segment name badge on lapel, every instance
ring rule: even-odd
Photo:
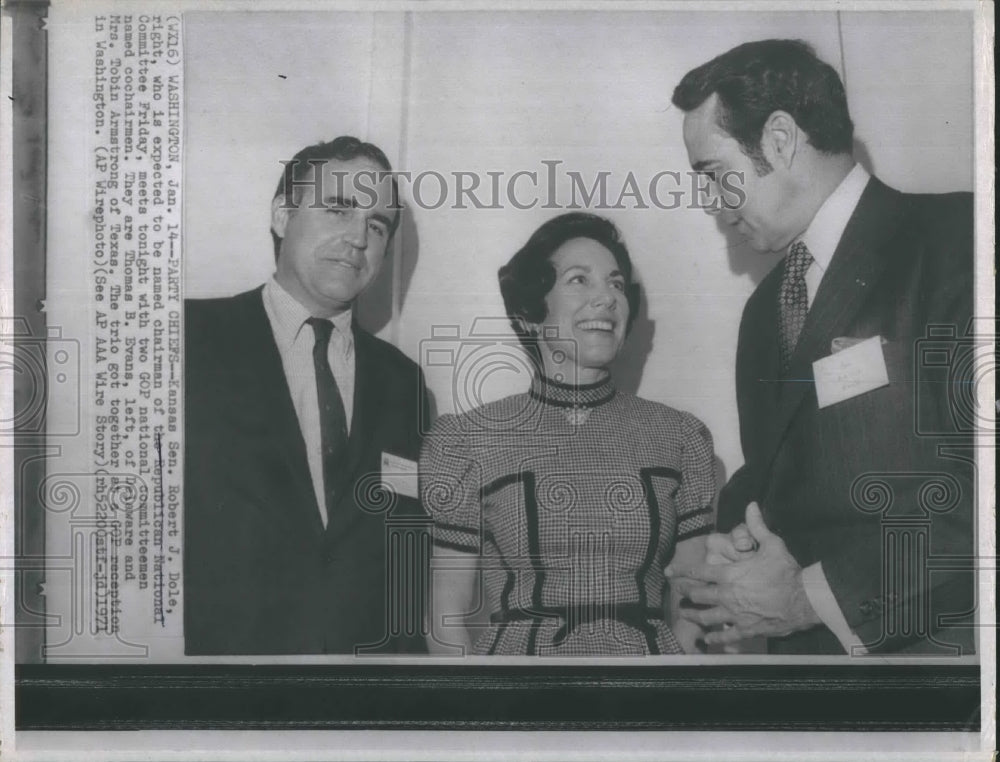
[[[839,349],[836,340],[833,347],[834,353],[813,363],[813,370],[819,409],[826,407],[890,384],[882,347],[883,342],[880,336],[875,336]]]
[[[419,498],[418,477],[418,466],[417,462],[382,451],[381,460],[381,482],[394,490],[396,494],[412,498]]]

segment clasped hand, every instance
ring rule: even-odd
[[[802,579],[802,569],[788,551],[783,540],[767,528],[756,503],[750,503],[746,512],[746,522],[728,534],[713,534],[708,537],[705,562],[683,569],[668,566],[665,571],[675,592],[703,608],[681,607],[681,616],[703,627],[730,626],[706,633],[704,639],[707,644],[731,644],[748,637],[786,635],[821,623],[806,595]],[[754,551],[753,544],[760,546]]]

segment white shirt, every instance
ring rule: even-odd
[[[853,168],[824,202],[803,234],[795,240],[804,242],[813,258],[813,262],[805,274],[808,307],[812,306],[821,282],[828,268],[845,229],[870,178],[869,173],[858,163]]]
[[[839,185],[824,202],[803,234],[798,239],[805,243],[814,259],[805,275],[808,305],[811,307],[845,229],[870,178],[869,174],[860,164],[856,164]],[[822,563],[818,562],[803,569],[802,576],[805,591],[811,605],[824,624],[833,632],[849,654],[866,652],[859,638],[850,628],[831,590],[822,568]]]
[[[304,322],[312,315],[273,278],[265,284],[262,295],[264,308],[270,323],[278,349],[305,445],[309,469],[323,525],[327,525],[327,509],[324,490],[320,417],[313,354],[315,335],[312,327]],[[352,422],[355,379],[355,364],[353,334],[351,328],[353,313],[349,310],[329,319],[334,325],[328,349],[328,360],[343,401],[348,433]]]

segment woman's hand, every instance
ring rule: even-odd
[[[428,650],[430,654],[453,656],[465,656],[471,653],[473,644],[471,634],[465,626],[446,623],[446,619],[469,613],[473,607],[473,600],[478,578],[478,555],[445,548],[435,547],[431,563],[433,585],[432,606],[429,615],[431,619],[427,641]]]
[[[666,607],[671,629],[681,646],[685,654],[694,654],[705,653],[705,645],[702,641],[705,631],[700,625],[682,617],[680,611],[682,596],[668,584],[669,595],[664,602]],[[682,541],[677,544],[669,566],[676,568],[686,569],[705,560],[707,553],[705,536],[699,536]]]
[[[713,533],[701,538],[682,542],[670,565],[671,569],[683,576],[683,569],[704,558],[704,563],[711,565],[723,565],[741,561],[751,557],[757,552],[757,545],[746,524],[740,524],[727,534]],[[682,617],[680,613],[680,604],[681,596],[672,593],[671,626],[686,653],[708,653],[708,646],[703,642],[698,646],[692,644],[704,637],[707,629]],[[724,644],[720,650],[726,654],[737,654],[742,652],[741,644],[737,642]],[[698,631],[693,634],[687,632],[693,628]],[[714,648],[712,652],[717,653],[719,648]],[[683,640],[680,631],[684,631]]]
[[[675,623],[671,623],[671,629],[681,646],[685,654],[701,654],[706,653],[705,644],[703,640],[704,634],[703,628],[699,625],[686,619],[678,618]]]

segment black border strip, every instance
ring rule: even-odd
[[[980,731],[980,682],[978,665],[910,665],[771,665],[542,666],[351,665],[343,666],[142,666],[22,665],[16,671],[16,726],[18,730],[251,729],[676,730],[859,731]]]
[[[368,665],[339,667],[41,665],[23,664],[16,667],[16,725],[18,730],[389,728],[455,729],[619,730],[980,731],[980,669],[973,665],[909,665],[784,666],[498,667]],[[33,337],[45,336],[45,318],[38,305],[44,297],[45,249],[45,14],[48,0],[9,0],[5,5],[15,27],[14,46],[29,56],[15,54],[13,127],[14,135],[15,314],[28,319]],[[18,598],[37,612],[44,600],[36,592],[41,573],[24,566],[17,573]],[[20,658],[38,658],[41,629],[22,625],[15,634]],[[40,507],[20,504],[18,540],[45,534],[29,532],[31,522],[42,521]],[[22,543],[17,557],[44,556],[43,550]],[[26,451],[36,446],[31,434],[22,431],[20,444]],[[36,491],[22,481],[16,494],[31,496]]]
[[[3,321],[5,331],[13,327],[20,335],[14,339],[14,363],[20,370],[39,362],[40,377],[29,373],[12,373],[14,392],[14,478],[15,572],[14,579],[15,656],[21,661],[41,662],[46,605],[41,591],[45,575],[45,511],[39,495],[46,476],[46,456],[59,446],[59,440],[46,439],[45,404],[36,415],[31,413],[34,401],[48,397],[46,357],[47,317],[43,309],[46,296],[47,251],[47,184],[48,47],[45,26],[49,0],[7,0],[3,12],[12,28],[11,74],[12,199],[11,208],[13,243],[13,314]]]

